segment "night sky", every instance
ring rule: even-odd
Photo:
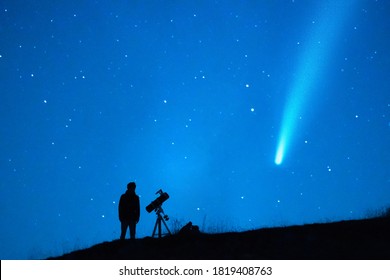
[[[119,238],[118,201],[128,182],[135,181],[141,201],[141,217],[137,230],[137,238],[152,235],[156,214],[146,212],[145,207],[157,197],[156,191],[163,188],[171,197],[163,205],[171,230],[191,220],[205,232],[236,231],[268,227],[361,218],[390,205],[390,0],[330,1],[216,1],[105,1],[1,0],[0,5],[0,198],[0,259],[44,258]]]

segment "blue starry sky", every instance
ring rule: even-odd
[[[42,0],[38,1],[2,0],[0,4],[0,226],[0,259],[25,259],[44,258],[119,238],[120,226],[117,215],[118,200],[129,181],[135,181],[141,200],[141,218],[137,228],[137,237],[151,236],[156,218],[155,213],[147,213],[145,207],[156,198],[155,192],[161,188],[171,196],[162,206],[170,218],[168,225],[172,229],[191,220],[206,232],[226,231],[361,218],[390,204],[390,2],[385,0],[327,1],[290,0],[282,1],[204,1],[105,1],[101,0],[65,1]],[[276,160],[278,148],[284,159]]]

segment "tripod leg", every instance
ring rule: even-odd
[[[163,213],[162,209],[160,208],[157,212],[156,210],[157,217],[156,221],[152,235],[153,238],[156,234],[156,230],[158,230],[157,234],[159,238],[161,238],[163,234],[162,233],[162,228],[161,221],[163,222],[166,229],[168,233],[167,234],[171,235],[171,233],[164,219],[161,215],[161,211]]]
[[[165,220],[162,219],[163,222],[167,231],[168,231],[169,235],[171,235],[171,233],[165,221]],[[160,224],[160,226],[161,226],[161,225]]]
[[[152,235],[152,237],[154,237],[156,233],[157,225],[158,227],[159,218],[157,218],[154,228]]]
[[[158,228],[158,237],[161,238],[162,237],[161,226],[161,220],[162,220],[160,216],[159,218],[158,221],[159,219]]]

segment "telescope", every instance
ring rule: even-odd
[[[162,205],[169,197],[169,195],[165,192],[161,191],[163,190],[161,189],[155,193],[161,195],[158,197],[147,206],[146,209],[148,213],[152,212],[154,210],[158,210]]]
[[[162,204],[169,198],[169,195],[165,192],[163,192],[161,188],[160,190],[155,193],[160,195],[146,207],[147,212],[151,213],[149,212],[155,211],[157,216],[155,225],[153,230],[152,237],[156,236],[157,235],[160,239],[162,236],[162,224],[164,225],[167,232],[165,235],[171,235],[171,233],[166,223],[169,219],[168,215],[165,214],[162,208]]]

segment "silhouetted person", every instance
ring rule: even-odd
[[[133,181],[127,184],[127,191],[123,194],[122,194],[120,198],[118,210],[119,214],[119,219],[121,223],[121,234],[120,239],[125,239],[127,229],[129,226],[130,234],[130,239],[135,239],[136,229],[136,224],[138,223],[140,216],[140,207],[139,196],[135,192],[136,185]]]

